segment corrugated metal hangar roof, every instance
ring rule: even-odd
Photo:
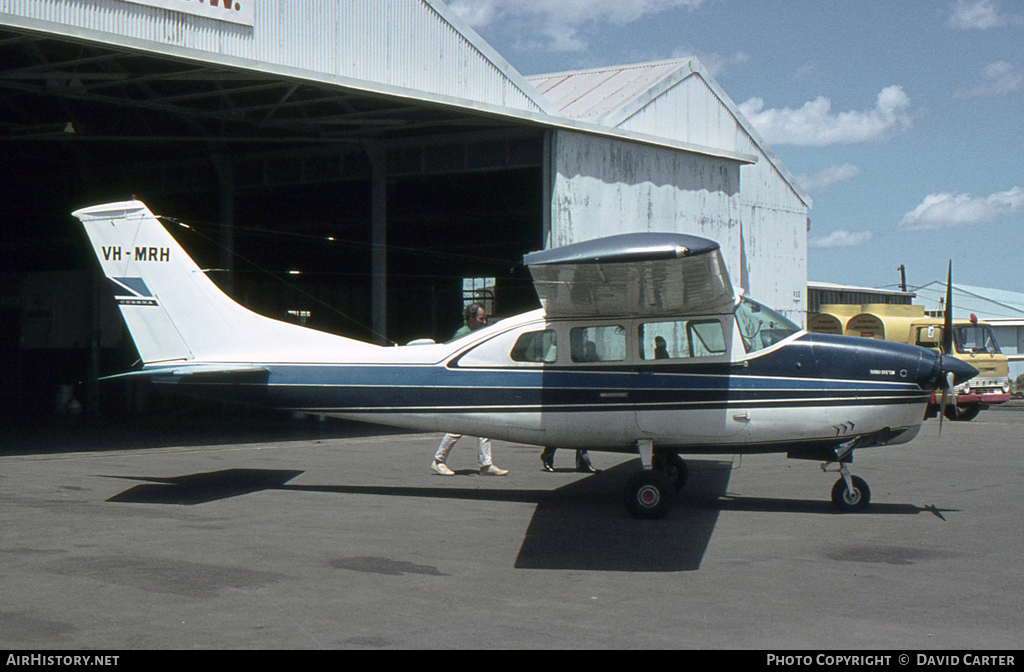
[[[613,66],[583,70],[531,76],[527,78],[561,113],[571,118],[592,120],[603,123],[606,119],[658,85],[662,81],[676,73],[693,59],[678,59],[669,61]]]
[[[0,48],[3,131],[23,139],[67,132],[96,137],[168,137],[229,142],[235,137],[257,135],[260,142],[303,136],[333,141],[396,137],[428,131],[443,132],[492,126],[476,107],[542,112],[548,104],[497,54],[464,38],[449,10],[434,2],[285,3],[273,0],[245,0],[257,10],[251,27],[115,0],[72,3],[21,0],[0,16]],[[87,106],[120,111],[116,114],[82,116]]]
[[[717,100],[720,107],[745,134],[800,199],[809,206],[811,199],[728,96],[695,56],[661,61],[613,66],[532,76],[526,78],[565,116],[619,129],[629,126],[632,118],[654,102],[691,77],[697,76]],[[674,111],[677,119],[698,118],[696,123],[690,121],[690,126],[699,126],[703,132],[716,125],[711,119],[703,119],[702,101]],[[661,125],[658,135],[677,141],[698,144],[688,133],[675,133],[665,125]],[[736,138],[719,138],[715,146],[735,149]]]
[[[258,132],[261,142],[297,135],[335,141],[372,138],[379,139],[510,125],[572,129],[749,162],[755,158],[739,152],[610,128],[564,115],[442,2],[431,0],[386,3],[375,0],[294,3],[281,0],[242,0],[253,13],[252,25],[242,25],[168,9],[194,5],[184,0],[90,0],[78,3],[54,3],[47,0],[11,0],[0,18],[0,62],[7,64],[0,77],[5,132],[24,138],[63,132],[70,120],[77,135],[112,136],[108,123],[92,121],[99,129],[73,124],[74,105],[97,104],[130,110],[116,136],[147,135],[138,125],[141,112],[160,114],[171,122],[175,137],[230,141],[236,131]]]

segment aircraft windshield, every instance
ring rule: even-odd
[[[744,297],[740,301],[735,311],[738,326],[745,348],[748,353],[754,352],[768,347],[799,331],[800,327],[778,313],[757,302]]]
[[[990,326],[968,325],[954,328],[954,339],[957,352],[964,354],[997,354],[1001,352]]]

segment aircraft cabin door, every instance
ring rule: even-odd
[[[657,444],[681,445],[705,442],[710,445],[735,441],[747,428],[746,411],[734,409],[730,357],[733,330],[731,316],[638,320],[634,327],[638,345],[636,405],[638,429]]]

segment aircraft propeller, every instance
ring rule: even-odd
[[[939,416],[939,436],[941,436],[942,428],[947,404],[951,396],[955,409],[957,402],[957,397],[955,389],[955,374],[946,365],[946,357],[953,357],[953,329],[952,306],[952,264],[950,259],[948,268],[942,343],[941,342],[940,368],[946,373],[941,379],[943,389],[940,403]]]

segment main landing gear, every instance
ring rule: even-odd
[[[637,446],[643,468],[630,479],[624,491],[624,502],[627,509],[634,518],[643,519],[656,519],[664,517],[671,509],[674,501],[675,494],[683,488],[688,476],[688,470],[686,464],[678,455],[671,453],[654,454],[652,440],[639,440]]]

